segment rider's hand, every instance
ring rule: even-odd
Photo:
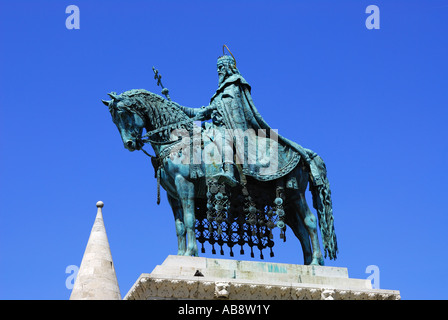
[[[195,118],[200,121],[205,120],[206,120],[206,110],[205,108],[201,108],[196,114]]]

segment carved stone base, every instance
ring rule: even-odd
[[[400,292],[395,290],[372,289],[370,280],[349,278],[347,268],[298,265],[250,261],[243,261],[223,259],[215,259],[199,257],[168,256],[162,265],[158,265],[150,274],[142,274],[124,298],[126,300],[179,299],[195,299],[266,300],[276,299],[291,300],[400,300]]]

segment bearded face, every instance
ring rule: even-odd
[[[226,65],[223,62],[219,61],[217,65],[217,69],[219,80],[218,86],[220,86],[228,76],[228,69]]]
[[[228,56],[223,56],[219,58],[218,57],[217,66],[217,70],[219,79],[219,83],[218,86],[219,86],[229,77],[237,73],[239,73],[238,69],[236,67],[235,60],[232,58]]]

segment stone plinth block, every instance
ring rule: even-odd
[[[254,300],[262,299],[303,300],[395,300],[400,299],[400,292],[395,290],[372,289],[370,280],[349,278],[347,268],[316,266],[298,265],[279,263],[217,259],[197,257],[173,256],[169,255],[161,265],[156,266],[150,274],[142,274],[124,298],[126,300],[179,299],[192,299],[196,300],[205,299]]]

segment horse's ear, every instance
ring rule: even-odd
[[[111,101],[102,100],[103,104],[107,106],[109,106],[109,105]]]
[[[115,92],[110,92],[112,93],[108,93],[109,97],[110,97],[114,100],[117,100],[118,98],[118,97]]]

